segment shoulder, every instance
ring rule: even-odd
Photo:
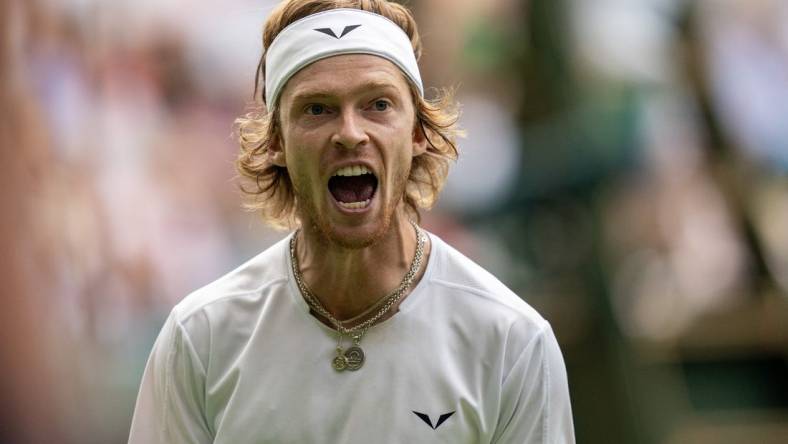
[[[275,289],[286,285],[289,276],[287,255],[290,236],[287,236],[237,268],[209,284],[189,294],[172,309],[171,318],[182,326],[190,327],[187,331],[200,327],[201,319],[206,321],[210,318],[243,317],[244,313],[251,315],[260,309],[266,298]]]
[[[544,335],[550,328],[549,323],[520,296],[516,294],[491,273],[449,245],[437,236],[431,233],[433,270],[429,273],[429,283],[432,294],[439,294],[450,306],[452,311],[462,313],[464,323],[468,323],[486,331],[497,331],[499,338],[515,348],[524,348],[526,344]]]
[[[549,396],[557,409],[563,409],[567,399],[565,370],[559,347],[549,323],[536,310],[489,272],[444,242],[439,237],[432,235],[433,247],[427,278],[427,289],[421,302],[429,309],[421,310],[423,320],[438,337],[458,340],[463,346],[463,355],[473,357],[469,362],[466,358],[459,358],[465,370],[480,366],[484,368],[485,374],[500,385],[502,430],[506,428],[504,418],[513,418],[518,415],[535,418],[530,407],[522,411],[523,400],[546,400]],[[495,442],[513,442],[514,438],[504,438]],[[522,430],[517,428],[513,436],[517,436]]]

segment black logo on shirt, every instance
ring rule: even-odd
[[[442,414],[439,417],[436,424],[434,426],[428,415],[424,413],[414,411],[412,412],[416,415],[434,430],[436,429],[455,413],[455,411],[450,412]]]
[[[337,39],[340,39],[352,31],[361,26],[360,24],[354,25],[345,26],[340,35],[338,37],[335,33],[331,28],[319,28],[313,30],[328,35]]]

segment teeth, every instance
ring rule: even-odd
[[[364,174],[371,174],[371,172],[366,166],[360,165],[354,165],[352,166],[348,166],[341,168],[334,173],[333,176],[358,176]]]
[[[347,203],[343,202],[338,202],[340,206],[344,208],[351,209],[360,209],[365,207],[369,204],[371,199],[368,199],[364,201]]]

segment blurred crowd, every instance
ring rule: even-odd
[[[439,205],[425,216],[425,225],[502,278],[553,323],[567,360],[579,443],[784,442],[788,437],[788,76],[788,4],[779,0],[493,0],[411,0],[426,46],[421,64],[428,87],[458,85],[467,137]],[[168,309],[189,292],[213,280],[286,234],[267,229],[254,214],[243,212],[233,165],[237,149],[232,122],[252,106],[254,72],[261,49],[260,27],[275,0],[183,1],[9,0],[0,5],[2,86],[2,162],[12,167],[2,179],[2,252],[5,312],[0,316],[2,383],[0,442],[125,442],[141,369]]]

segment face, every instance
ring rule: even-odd
[[[314,229],[317,234],[329,242],[352,248],[367,247],[388,232],[392,218],[402,215],[402,201],[413,158],[426,150],[426,140],[422,132],[416,129],[415,111],[409,85],[401,71],[388,60],[373,55],[340,55],[318,61],[301,70],[288,81],[281,95],[279,108],[281,127],[282,145],[272,152],[271,162],[287,168],[296,192],[299,213],[305,230]]]

